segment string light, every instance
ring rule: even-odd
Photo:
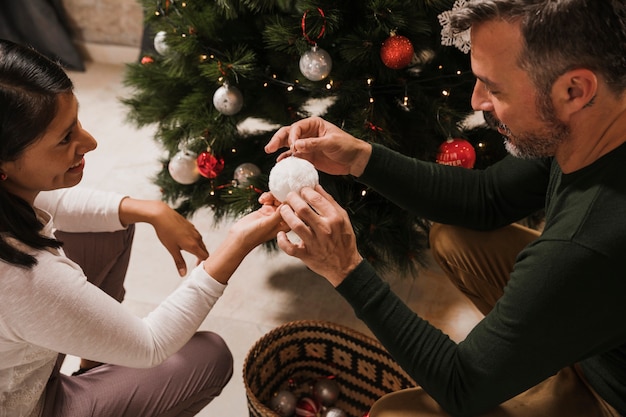
[[[371,91],[371,87],[373,83],[373,78],[367,78],[366,82],[368,87],[368,91],[369,101],[370,104],[374,103],[374,98],[372,95]]]

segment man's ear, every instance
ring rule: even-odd
[[[598,79],[596,75],[593,71],[586,69],[575,69],[567,72],[559,77],[553,85],[552,96],[558,113],[563,117],[567,118],[572,114],[592,104],[598,90]]]

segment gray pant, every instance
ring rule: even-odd
[[[47,385],[43,417],[158,417],[193,416],[219,394],[230,379],[233,371],[233,359],[229,349],[220,336],[210,332],[197,332],[184,347],[161,364],[150,369],[139,369],[107,364],[95,368],[79,376],[66,376],[59,371],[65,355],[61,355]],[[120,302],[124,296],[124,280],[129,261],[135,227],[131,226],[127,230],[110,233],[68,233],[58,231],[55,236],[64,243],[63,249],[67,256],[82,267],[89,281]]]

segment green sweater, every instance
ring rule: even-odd
[[[566,176],[554,160],[525,160],[508,157],[483,171],[455,168],[419,161],[375,145],[369,164],[359,180],[406,209],[435,221],[486,230],[510,224],[545,206],[547,223],[541,237],[526,247],[519,255],[504,294],[490,313],[458,344],[410,310],[390,289],[367,262],[363,262],[336,288],[353,307],[358,317],[363,320],[399,363],[446,411],[455,416],[470,416],[484,412],[537,384],[569,365],[579,362],[587,379],[599,394],[622,414],[626,415],[626,278],[623,262],[626,257],[626,144],[589,166]]]

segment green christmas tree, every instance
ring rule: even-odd
[[[163,197],[187,217],[202,207],[210,207],[215,218],[235,217],[258,207],[258,193],[268,190],[268,175],[278,155],[266,155],[263,148],[276,129],[316,112],[358,138],[385,145],[407,155],[434,162],[440,145],[450,138],[464,138],[474,147],[477,157],[474,169],[481,169],[503,156],[501,140],[482,128],[465,129],[461,123],[471,114],[470,101],[474,80],[469,67],[469,56],[453,47],[442,46],[438,16],[453,7],[453,0],[352,0],[336,1],[270,0],[141,0],[146,13],[146,25],[155,35],[155,51],[144,51],[141,61],[128,65],[125,82],[134,89],[132,95],[123,101],[130,107],[130,120],[139,126],[157,124],[156,138],[168,154],[155,181],[163,189]],[[430,223],[397,207],[350,177],[319,176],[322,184],[350,214],[361,253],[377,268],[410,270],[422,260]],[[258,125],[267,128],[249,129]]]

